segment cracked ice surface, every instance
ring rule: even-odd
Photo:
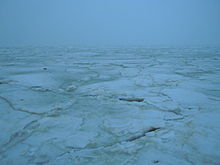
[[[220,67],[220,49],[213,47],[199,47],[173,48],[169,47],[93,48],[51,47],[23,47],[18,48],[0,48],[0,165],[15,165],[19,164],[28,165],[53,165],[92,164],[101,165],[105,164],[116,165],[126,165],[130,164],[145,165],[155,164],[170,165],[195,165],[220,164]]]

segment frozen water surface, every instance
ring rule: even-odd
[[[220,164],[220,49],[215,47],[179,48],[170,47],[90,48],[52,47],[35,47],[5,48],[1,47],[0,53],[0,165],[59,165],[63,164],[68,165],[88,164],[102,165],[106,164],[113,165],[149,165],[153,164],[170,165],[216,165]]]

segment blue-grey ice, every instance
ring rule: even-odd
[[[99,48],[93,49],[89,48],[45,47],[26,47],[22,48],[0,48],[0,55],[0,141],[0,165],[34,164],[39,165],[106,164],[116,165],[121,164],[142,165],[146,164],[181,165],[199,164],[203,165],[219,163],[220,153],[220,145],[219,141],[220,133],[220,83],[220,49],[216,47],[185,47],[181,48],[159,47]],[[48,55],[44,56],[45,50]]]

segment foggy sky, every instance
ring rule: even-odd
[[[9,45],[177,45],[181,44],[190,45],[213,44],[220,45],[220,0],[0,0],[0,46]]]

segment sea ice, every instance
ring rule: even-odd
[[[131,165],[160,164],[165,165],[220,164],[220,147],[219,143],[220,133],[220,82],[220,64],[220,48],[204,47],[193,48],[189,47],[178,48],[170,47],[135,47],[123,48],[115,47],[110,48],[38,47],[8,48],[0,47],[0,54],[0,165],[7,165],[58,165],[62,164],[69,165],[75,164],[116,165],[122,164]]]

